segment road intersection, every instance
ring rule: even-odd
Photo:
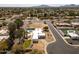
[[[56,42],[52,43],[50,43],[47,47],[47,53],[50,54],[78,54],[79,52],[79,47],[76,48],[76,47],[68,45],[63,39],[60,34],[59,34],[57,30],[51,23],[52,22],[46,21],[46,24],[47,22],[49,29],[50,27],[51,32],[53,33],[56,40]]]

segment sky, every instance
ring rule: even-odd
[[[29,7],[36,6],[45,5],[58,7],[58,6],[65,5],[63,4],[0,4],[0,7]]]
[[[44,5],[55,6],[59,6],[67,4],[77,4],[78,5],[79,4],[79,0],[0,0],[0,8],[2,6],[3,8],[5,6],[6,8],[7,6],[10,7],[14,6],[12,7],[18,6],[23,7],[21,6],[28,7],[33,6]]]

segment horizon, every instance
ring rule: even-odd
[[[0,7],[31,7],[38,6],[45,5],[53,7],[58,7],[66,5],[73,5],[71,4],[0,4]],[[75,5],[79,5],[79,4],[72,4]]]

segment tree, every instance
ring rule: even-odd
[[[19,38],[23,37],[25,33],[25,30],[21,28],[17,30],[16,33],[16,37]]]
[[[76,16],[75,12],[73,11],[69,11],[69,16]]]
[[[47,17],[47,13],[44,13],[44,17]]]
[[[10,39],[14,39],[15,37],[15,36],[16,24],[14,23],[9,23],[8,27]]]
[[[15,37],[16,25],[15,23],[9,23],[8,27],[9,33],[9,39],[7,41],[9,45],[9,49],[11,49],[11,48],[14,43],[13,40],[14,42]]]
[[[23,25],[23,21],[20,19],[16,19],[14,22],[16,23],[17,29],[18,29]]]
[[[16,34],[16,38],[20,39],[19,40],[19,42],[20,42],[24,41],[22,40],[25,36],[25,30],[21,28],[19,29],[17,29]]]

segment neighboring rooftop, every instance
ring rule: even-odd
[[[5,34],[9,31],[6,29],[1,29],[0,32],[0,34]]]
[[[8,39],[9,38],[8,31],[7,29],[1,29],[0,32],[0,41],[4,39]]]
[[[73,22],[70,24],[75,25],[79,25],[79,22]]]
[[[78,33],[77,35],[76,32],[73,30],[68,30],[67,32],[70,37],[74,38],[75,37],[79,37]]]

